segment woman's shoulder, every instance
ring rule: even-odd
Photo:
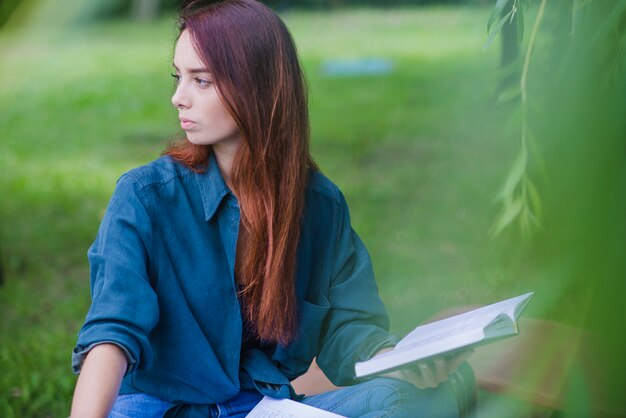
[[[339,187],[321,172],[316,169],[310,169],[307,187],[307,193],[333,202],[339,205],[343,205],[344,200],[343,195]]]
[[[163,156],[159,158],[141,166],[132,169],[124,173],[118,181],[118,185],[121,182],[131,183],[136,187],[141,188],[168,183],[174,179],[192,174],[193,172],[179,163],[169,156]]]

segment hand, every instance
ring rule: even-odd
[[[441,383],[447,380],[449,374],[456,370],[460,364],[462,364],[474,351],[470,349],[456,353],[451,357],[436,357],[419,362],[411,367],[398,370],[384,374],[381,376],[394,378],[412,383],[420,389],[435,388]]]

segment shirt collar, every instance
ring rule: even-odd
[[[205,214],[205,221],[211,220],[215,214],[222,200],[231,192],[224,180],[219,169],[215,156],[211,152],[207,167],[203,172],[195,174],[199,187]]]

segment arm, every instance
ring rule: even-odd
[[[101,224],[95,241],[88,253],[91,270],[91,283],[92,303],[72,354],[72,370],[80,375],[75,392],[71,417],[104,417],[113,404],[119,389],[122,376],[139,368],[148,367],[152,358],[152,352],[148,336],[157,323],[159,316],[157,296],[151,285],[148,273],[151,244],[151,218],[139,193],[139,187],[131,176],[123,176],[119,181]]]
[[[354,384],[354,364],[358,361],[367,360],[382,348],[394,346],[400,339],[388,332],[389,322],[386,310],[379,296],[369,255],[363,243],[351,227],[348,207],[341,194],[338,218],[336,222],[336,238],[334,245],[330,285],[326,293],[330,309],[325,321],[325,330],[316,362],[329,379],[337,386]]]
[[[117,396],[122,378],[127,368],[127,361],[125,353],[116,344],[101,344],[94,347],[87,356],[84,363],[75,389],[71,412],[71,418],[96,417],[107,417]]]
[[[352,229],[347,205],[342,195],[341,204],[343,217],[339,225],[331,285],[328,291],[328,298],[331,309],[327,321],[327,331],[316,362],[334,384],[343,385],[353,383],[355,362],[369,359],[375,355],[392,349],[399,339],[387,332],[389,324],[385,308],[379,297],[370,259],[364,244]],[[435,387],[442,382],[469,356],[469,352],[461,352],[451,358],[436,358],[417,363],[414,367],[406,368],[383,375],[385,376],[407,381],[420,388]]]

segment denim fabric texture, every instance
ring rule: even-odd
[[[435,389],[418,389],[410,383],[388,378],[377,378],[366,382],[325,393],[303,398],[302,403],[351,418],[457,418],[458,416],[454,395],[445,382]],[[162,418],[172,404],[146,394],[138,393],[119,396],[108,418]],[[229,401],[209,406],[202,417],[244,418],[260,400],[262,395],[252,391],[244,391]]]
[[[108,418],[162,418],[167,410],[173,405],[169,402],[165,401],[153,396],[142,393],[135,393],[131,394],[121,395],[118,396],[111,412]]]
[[[142,393],[133,393],[135,394],[119,395],[108,418],[161,418],[168,414],[170,408],[175,407],[172,403],[165,401],[153,396]],[[231,399],[221,403],[207,406],[206,410],[202,411],[202,418],[211,418],[215,417],[226,418],[244,418],[256,405],[264,397],[255,391],[248,391],[244,390]]]
[[[355,417],[364,418],[458,418],[457,402],[451,389],[446,382],[433,389],[419,389],[412,384],[404,381],[388,378],[376,378],[369,381],[328,392],[304,398],[302,402],[308,405],[351,418]]]
[[[89,348],[108,341],[118,345],[127,353],[129,366],[119,394],[144,393],[174,404],[217,404],[233,398],[244,388],[275,397],[296,397],[288,382],[304,373],[315,356],[320,367],[336,385],[354,384],[354,362],[369,358],[382,347],[394,345],[398,339],[388,333],[388,318],[377,291],[369,256],[363,244],[352,228],[345,199],[337,187],[319,172],[311,169],[297,257],[296,290],[299,307],[299,336],[288,346],[268,345],[241,353],[242,321],[234,279],[235,250],[240,218],[238,202],[225,183],[212,155],[204,172],[196,173],[166,156],[129,172],[119,179],[95,240],[88,253],[91,270],[92,302],[73,353],[73,370],[78,373]]]

